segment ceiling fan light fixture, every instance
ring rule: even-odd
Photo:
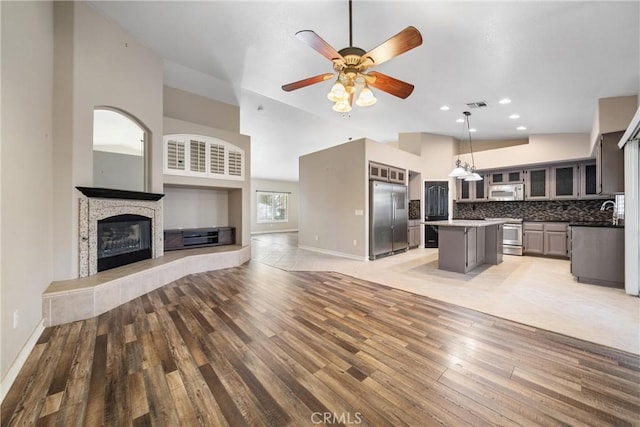
[[[347,99],[336,102],[332,108],[335,111],[341,113],[345,113],[350,112],[352,108]]]
[[[337,76],[336,83],[327,95],[328,99],[335,103],[333,109],[339,112],[347,112],[351,110],[353,100],[363,87],[370,85],[377,89],[402,99],[406,99],[413,92],[414,86],[401,80],[386,75],[376,71],[368,72],[369,68],[379,65],[422,44],[422,35],[415,27],[409,26],[369,51],[360,48],[353,45],[352,34],[352,0],[349,0],[349,46],[338,51],[312,30],[303,30],[296,32],[295,37],[307,44],[332,63],[332,67]],[[335,74],[325,73],[287,84],[283,85],[282,89],[287,92],[305,87],[331,79]],[[358,96],[356,100],[356,105],[373,105],[377,100],[368,90],[362,97]]]
[[[377,99],[371,90],[366,86],[361,90],[356,102],[356,104],[361,107],[365,107],[374,105],[377,101]]]
[[[327,96],[328,99],[333,102],[338,102],[347,100],[349,95],[345,87],[341,82],[337,81],[333,86]]]

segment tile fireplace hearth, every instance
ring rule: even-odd
[[[132,192],[96,188],[76,187],[85,195],[80,200],[79,243],[80,265],[79,278],[54,282],[42,294],[44,326],[52,326],[95,317],[133,299],[187,275],[238,266],[251,259],[251,246],[228,245],[172,251],[164,255],[162,208],[161,194]],[[147,259],[98,272],[99,238],[100,223],[105,219],[121,216],[125,223],[134,218],[151,220],[149,236],[152,256]],[[131,240],[136,240],[136,232],[128,224],[124,227],[116,227],[107,231],[110,253],[115,253],[132,244]]]

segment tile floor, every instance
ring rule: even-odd
[[[566,260],[524,256],[505,256],[502,264],[495,266],[483,266],[466,275],[437,270],[437,249],[420,248],[374,261],[357,261],[297,248],[297,232],[252,235],[252,260],[282,269],[293,271],[334,271],[448,302],[500,317],[635,353],[640,355],[640,298],[628,295],[621,289],[577,283],[569,272],[570,262]]]

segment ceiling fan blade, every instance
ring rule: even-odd
[[[344,58],[331,46],[324,40],[313,31],[311,30],[301,30],[303,31],[298,31],[295,35],[297,38],[303,41],[315,50],[331,61],[340,60],[344,61]]]
[[[422,37],[419,31],[414,26],[409,26],[402,31],[366,53],[362,58],[361,63],[369,62],[366,60],[370,60],[373,64],[368,64],[368,66],[378,65],[414,48],[422,44]]]
[[[400,98],[405,99],[411,94],[415,86],[413,85],[378,72],[372,71],[365,75],[365,79],[368,85]]]
[[[284,85],[282,87],[283,90],[288,92],[318,83],[325,81],[334,77],[334,73],[327,73],[318,75]]]

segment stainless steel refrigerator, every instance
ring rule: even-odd
[[[370,231],[369,242],[369,257],[372,261],[377,258],[408,250],[408,197],[406,185],[375,181],[370,181],[369,211],[370,215],[369,222]]]

